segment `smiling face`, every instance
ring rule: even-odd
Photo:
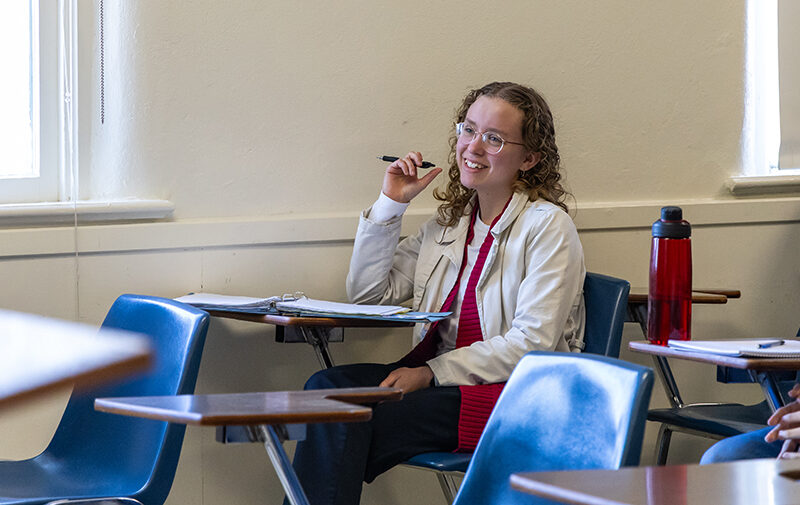
[[[477,192],[483,210],[484,204],[504,205],[513,192],[512,186],[520,171],[526,171],[535,166],[539,158],[538,154],[532,153],[522,145],[512,144],[507,142],[522,142],[522,132],[523,112],[504,100],[496,97],[480,96],[468,109],[464,122],[479,133],[472,143],[459,137],[456,147],[456,159],[460,174],[460,184]],[[480,136],[486,132],[495,133],[507,141],[499,153],[491,154]]]

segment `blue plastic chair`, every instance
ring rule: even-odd
[[[652,369],[605,356],[574,353],[532,352],[525,355],[513,372],[488,421],[453,505],[503,504],[508,505],[533,503],[532,496],[512,490],[509,480],[512,473],[526,471],[546,471],[600,469],[616,469],[622,466],[633,466],[639,463],[647,409],[654,380]]]
[[[587,272],[584,283],[584,299],[586,311],[586,321],[584,339],[584,352],[616,358],[619,356],[619,352],[624,323],[626,319],[627,304],[630,287],[628,281],[600,274]],[[455,477],[460,476],[466,471],[473,453],[430,452],[417,455],[407,461],[404,465],[436,472],[437,477],[448,504],[452,503],[458,490]]]
[[[92,389],[73,392],[52,440],[42,453],[28,460],[0,462],[0,505],[37,505],[59,500],[89,501],[99,498],[120,498],[117,503],[132,503],[136,500],[147,505],[162,505],[169,493],[179,458],[185,426],[99,413],[93,409],[95,397],[136,396],[189,394],[194,391],[209,319],[207,313],[184,304],[161,298],[136,295],[122,295],[115,301],[103,323],[103,327],[123,329],[151,336],[155,359],[152,368],[143,374],[126,381]]]

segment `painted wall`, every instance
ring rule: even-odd
[[[349,212],[370,202],[380,185],[381,167],[374,156],[419,150],[436,163],[445,164],[453,112],[467,90],[493,80],[521,81],[540,89],[556,112],[559,140],[570,185],[579,203],[719,197],[726,177],[738,172],[743,103],[744,2],[678,2],[569,1],[505,2],[491,7],[477,1],[439,2],[262,2],[239,0],[222,5],[214,0],[139,0],[135,2],[106,2],[106,123],[100,126],[95,79],[84,101],[83,138],[92,141],[81,155],[89,174],[81,174],[84,196],[112,195],[168,198],[176,203],[176,218],[268,215],[295,212]],[[84,64],[97,63],[95,53]]]
[[[797,328],[800,199],[796,197],[735,199],[723,189],[726,177],[739,173],[744,91],[744,2],[519,1],[489,5],[484,2],[314,2],[105,0],[105,123],[99,121],[97,41],[92,31],[82,37],[81,142],[80,194],[86,198],[136,197],[169,199],[176,204],[174,218],[159,222],[83,225],[74,228],[11,228],[0,230],[0,276],[8,287],[0,293],[0,306],[97,323],[119,293],[134,292],[172,297],[196,290],[264,296],[302,290],[316,297],[341,300],[358,212],[377,197],[384,165],[373,157],[420,149],[429,160],[445,163],[453,112],[466,90],[496,79],[526,82],[540,89],[553,107],[567,180],[577,202],[575,217],[585,248],[587,269],[626,278],[635,286],[646,286],[650,227],[662,204],[681,203],[693,225],[695,285],[738,287],[744,296],[728,305],[695,308],[694,336],[708,338],[791,335]],[[196,390],[205,393],[297,388],[318,366],[310,347],[275,343],[272,327],[213,319]],[[189,428],[169,503],[277,503],[280,488],[260,445],[222,446],[213,442],[213,429]],[[44,448],[54,428],[68,392],[5,413],[0,419],[0,458],[24,458]],[[364,504],[442,503],[435,476],[400,468],[392,470],[365,489]],[[347,330],[344,343],[331,347],[337,363],[392,360],[408,349],[409,331]],[[686,400],[759,401],[758,387],[717,385],[711,367],[676,362],[675,369]],[[707,443],[676,435],[671,462],[695,461]],[[410,233],[436,206],[428,192],[415,201],[404,223]],[[80,2],[85,26],[97,26],[94,2]],[[655,428],[649,425],[643,461],[650,462]],[[638,328],[628,324],[624,341],[642,338]],[[652,406],[667,405],[662,390],[655,390]],[[650,360],[623,350],[623,358],[645,364]]]

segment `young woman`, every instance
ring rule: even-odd
[[[294,466],[312,505],[359,503],[362,481],[370,482],[379,474],[417,454],[430,451],[473,450],[503,386],[519,359],[530,350],[572,351],[582,347],[584,317],[582,287],[585,274],[582,249],[574,224],[566,212],[552,115],[546,102],[535,90],[518,84],[497,82],[469,92],[458,111],[450,155],[449,181],[444,191],[435,191],[433,196],[442,201],[437,214],[414,235],[399,242],[402,215],[409,202],[434,180],[441,171],[438,167],[421,176],[422,154],[414,151],[388,166],[378,201],[361,215],[347,282],[347,292],[352,302],[396,304],[413,298],[414,311],[454,311],[453,316],[435,325],[417,325],[413,351],[395,363],[345,365],[318,372],[305,384],[307,389],[371,386],[393,386],[404,390],[404,400],[376,405],[369,423],[309,425],[306,440],[297,444]]]

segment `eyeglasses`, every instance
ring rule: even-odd
[[[459,141],[471,144],[479,135],[483,142],[487,147],[487,151],[491,154],[495,154],[499,153],[505,144],[526,145],[522,143],[507,141],[497,134],[492,132],[478,132],[475,127],[465,122],[456,124],[456,134]]]

